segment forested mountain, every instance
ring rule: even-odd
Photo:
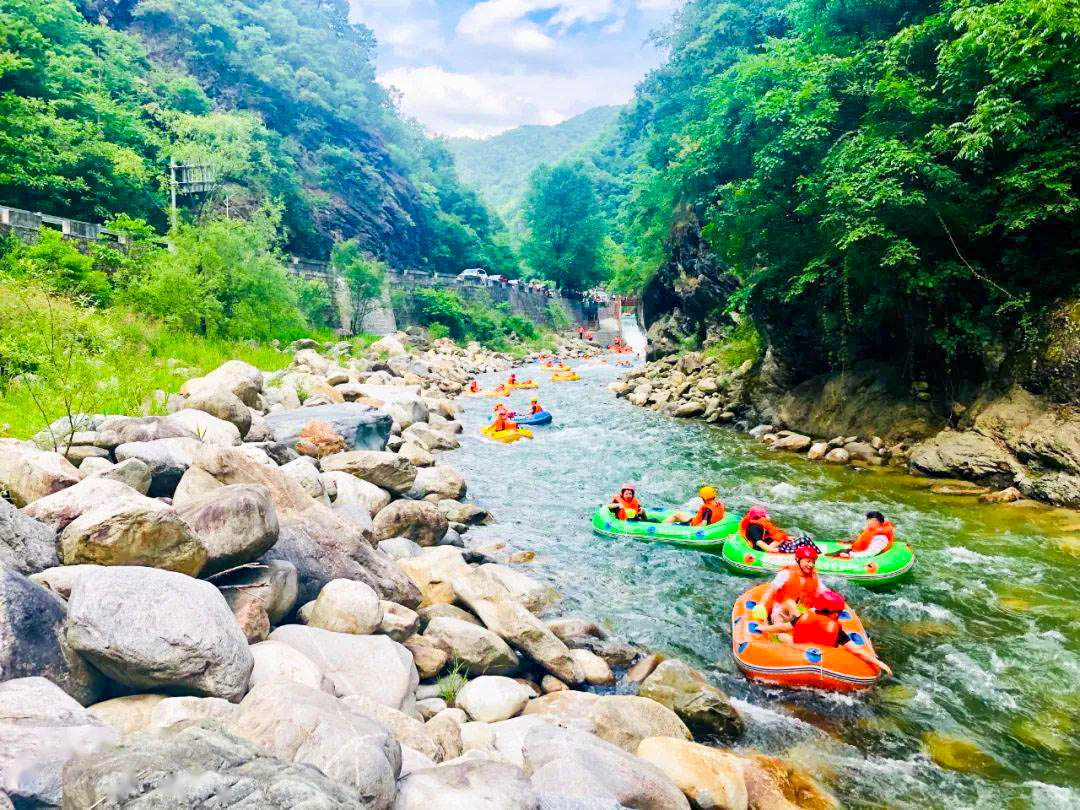
[[[0,201],[57,214],[103,219],[121,213],[147,220],[160,229],[166,226],[165,176],[170,159],[212,165],[233,210],[254,209],[269,198],[282,201],[286,244],[292,252],[315,257],[327,256],[335,239],[358,238],[365,249],[395,265],[453,271],[472,264],[513,268],[512,254],[495,244],[502,224],[458,181],[449,152],[398,115],[385,91],[374,82],[372,33],[348,21],[347,0],[0,0],[0,185]]]
[[[1080,245],[1080,16],[1070,0],[886,0],[770,2],[691,0],[666,36],[672,58],[643,81],[606,152],[630,187],[618,208],[619,235],[658,330],[700,337],[731,308],[747,313],[772,351],[769,360],[789,383],[864,360],[885,360],[911,379],[935,379],[951,385],[1019,374],[1041,342],[1049,308],[1077,292]]]
[[[621,108],[612,106],[596,107],[555,126],[522,126],[486,139],[454,138],[446,140],[447,146],[454,155],[461,180],[475,190],[507,220],[519,224],[521,204],[527,191],[529,175],[542,164],[553,165],[584,153],[595,147],[602,137],[610,138]]]

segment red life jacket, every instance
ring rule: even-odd
[[[532,403],[530,413],[534,415],[538,414],[543,412],[543,408],[537,403]]]
[[[632,510],[636,513],[640,513],[641,509],[638,499],[635,497],[628,500],[623,498],[621,493],[615,497],[615,500],[620,506],[616,516],[620,520],[628,520],[628,511]]]
[[[894,543],[894,525],[887,521],[875,528],[867,528],[861,533],[852,546],[851,550],[857,552],[865,551],[869,548],[871,543],[874,538],[880,535],[885,535],[887,539],[887,544],[880,554],[891,549]]]
[[[808,612],[800,617],[794,625],[793,634],[793,640],[795,644],[813,644],[825,647],[836,647],[841,626],[839,622],[835,619],[812,612]]]
[[[760,526],[763,530],[763,536],[766,542],[781,542],[788,539],[788,535],[777,527],[770,521],[766,518],[751,518],[748,514],[742,518],[739,528],[740,534],[744,539],[748,539],[747,534],[747,530],[749,526],[754,525]]]
[[[704,502],[699,508],[696,515],[691,522],[691,526],[699,526],[705,523],[707,518],[708,526],[722,521],[726,512],[723,504],[717,497]]]
[[[774,597],[774,603],[782,603],[789,600],[793,600],[804,605],[810,605],[820,589],[820,585],[816,572],[808,576],[804,574],[797,564],[782,569],[788,572],[788,577],[785,583],[776,593]]]

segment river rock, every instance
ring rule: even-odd
[[[442,710],[425,723],[426,730],[438,744],[444,753],[444,761],[456,758],[462,754],[463,748],[461,729],[467,721],[467,715],[463,710],[455,708]]]
[[[64,564],[85,563],[107,565],[154,567],[195,576],[202,570],[208,558],[207,550],[178,512],[160,501],[139,495],[132,490],[128,495],[112,499],[82,514],[65,528],[59,537]]]
[[[346,472],[397,495],[402,495],[410,491],[417,474],[416,468],[405,459],[395,453],[363,450],[338,454],[322,459],[323,470],[329,472]]]
[[[551,586],[538,581],[519,571],[504,565],[493,563],[484,563],[478,570],[485,575],[494,579],[505,588],[511,599],[522,604],[534,614],[543,610],[558,599],[558,594]]]
[[[517,655],[498,635],[487,628],[453,618],[439,617],[429,621],[423,637],[447,653],[451,657],[461,661],[469,673],[475,675],[506,675],[517,671],[520,662]]]
[[[107,420],[99,430],[99,446],[112,449],[124,444],[133,443],[144,443],[162,439],[178,438],[197,439],[196,434],[171,417],[157,416],[151,416],[140,418],[130,418],[124,417]]]
[[[37,520],[31,515],[22,513],[0,497],[0,565],[24,575],[34,574],[59,565],[58,550],[55,529]]]
[[[382,611],[382,618],[376,631],[384,634],[396,641],[403,642],[418,631],[420,622],[419,616],[415,611],[393,602],[382,600],[380,604]]]
[[[678,659],[668,659],[659,664],[641,685],[639,694],[673,710],[695,735],[718,735],[732,740],[744,731],[744,723],[727,696],[722,691],[708,683],[703,675]]]
[[[405,441],[400,444],[397,450],[397,454],[418,469],[432,467],[435,463],[435,459],[432,453],[424,448],[420,445],[413,442]]]
[[[757,810],[789,810],[793,806],[834,810],[840,806],[813,778],[787,760],[755,754],[742,758],[742,770],[750,808]]]
[[[65,765],[72,758],[110,744],[119,737],[119,733],[101,722],[55,684],[43,677],[20,677],[0,684],[0,783],[0,791],[18,808],[59,807],[64,799],[62,776]],[[91,807],[87,804],[74,807]]]
[[[388,707],[366,697],[355,695],[341,699],[350,710],[373,719],[388,729],[399,743],[421,753],[437,763],[443,760],[444,753],[441,747],[429,732],[423,722],[394,709]]]
[[[825,455],[824,460],[826,463],[843,465],[849,463],[851,459],[850,454],[842,447],[838,447],[831,450]]]
[[[238,430],[241,437],[245,437],[251,426],[251,415],[247,405],[220,381],[208,378],[193,378],[185,383],[182,390],[186,398],[185,403],[186,408],[203,411],[219,419],[233,424]]]
[[[241,435],[239,429],[231,422],[220,419],[204,411],[191,408],[184,408],[170,415],[172,419],[180,423],[205,443],[215,444],[223,446],[232,446],[241,444]]]
[[[460,447],[460,442],[452,436],[442,431],[436,430],[423,423],[415,423],[405,430],[402,435],[403,439],[419,444],[430,452],[438,450],[452,450]]]
[[[78,580],[71,594],[66,625],[67,642],[111,680],[138,689],[182,689],[191,693],[237,701],[246,693],[253,660],[245,639],[220,593],[210,584],[174,572],[142,567],[108,567]]]
[[[814,442],[810,447],[807,456],[808,460],[814,461],[824,459],[829,451],[829,445],[824,442]]]
[[[413,701],[413,697],[419,678],[410,653],[406,648],[385,636],[361,636],[328,631],[320,628],[286,625],[273,630],[269,640],[279,641],[295,648],[312,660],[333,684],[335,694],[341,697],[357,694],[371,698],[394,709],[410,711]]]
[[[401,763],[400,746],[388,730],[371,718],[350,709],[347,703],[321,691],[288,682],[272,682],[255,687],[243,700],[229,731],[260,746],[286,761],[301,762],[315,766],[332,778],[353,786],[370,799],[363,807],[388,808],[393,799],[395,782]]]
[[[637,752],[638,757],[655,766],[669,777],[690,800],[693,806],[702,810],[747,810],[748,800],[741,759],[734,755],[691,742],[664,737],[655,737],[642,740]]]
[[[268,414],[265,419],[273,434],[275,442],[295,447],[305,426],[315,419],[327,423],[337,435],[342,437],[348,450],[382,451],[390,434],[391,420],[389,415],[367,405],[350,402],[338,403]]]
[[[398,795],[394,803],[394,810],[479,810],[538,810],[538,800],[528,779],[520,768],[509,764],[482,760],[469,760],[413,772],[400,781]]]
[[[373,633],[380,625],[383,615],[379,597],[371,587],[362,582],[340,579],[335,579],[326,584],[320,591],[307,622],[309,626],[340,633],[350,633],[358,635],[367,635]]]
[[[979,502],[992,504],[999,503],[1010,503],[1019,500],[1023,497],[1022,493],[1016,487],[1010,487],[997,491],[979,495]]]
[[[65,603],[53,593],[10,568],[0,567],[0,680],[44,676],[56,684],[79,703],[89,705],[97,700],[105,687],[104,680],[68,644],[64,634]]]
[[[45,497],[39,499],[28,505],[23,511],[25,515],[48,526],[54,533],[62,531],[72,522],[86,512],[97,507],[109,500],[139,495],[132,488],[118,481],[101,477],[91,476],[71,486]]]
[[[118,461],[123,462],[129,459],[137,459],[149,467],[151,475],[151,483],[147,494],[154,497],[171,497],[175,491],[183,474],[192,465],[193,455],[204,445],[195,438],[170,438],[144,442],[128,443],[118,446],[114,451]]]
[[[304,686],[333,694],[333,685],[318,666],[307,656],[293,647],[282,642],[268,639],[251,645],[250,649],[254,662],[249,684],[251,689],[261,684],[282,681],[298,683]]]
[[[393,537],[406,537],[416,542],[422,547],[437,545],[446,533],[449,523],[436,506],[422,501],[400,500],[391,503],[377,514],[374,519],[374,532],[376,539],[381,540]]]
[[[462,503],[449,499],[439,500],[438,506],[441,513],[452,523],[458,523],[469,526],[480,525],[488,525],[494,522],[494,518],[489,511],[472,503]]]
[[[418,611],[421,621],[421,627],[426,628],[431,621],[441,617],[461,620],[479,627],[483,626],[481,622],[469,612],[450,604],[440,604],[422,608]]]
[[[225,485],[197,499],[189,501],[175,511],[188,523],[209,554],[203,574],[212,574],[253,560],[277,543],[279,531],[277,515],[267,490],[260,485]]]
[[[912,470],[928,476],[962,478],[1007,484],[1012,482],[1017,462],[990,437],[970,431],[943,431],[935,436],[914,446],[910,453],[909,463]]]
[[[473,720],[490,723],[508,719],[521,713],[532,696],[532,691],[511,678],[499,676],[485,675],[472,680],[459,690],[455,702],[458,707],[464,709]]]
[[[167,728],[180,723],[210,721],[225,726],[235,717],[237,710],[236,705],[220,698],[183,696],[179,697],[169,697],[157,703],[151,712],[150,727],[157,728]]]
[[[642,739],[652,736],[669,736],[688,740],[692,737],[684,723],[669,709],[647,698],[628,695],[603,695],[569,690],[553,693],[531,700],[525,710],[526,715],[538,714],[552,716],[589,732],[630,752],[635,752]]]
[[[652,810],[689,810],[690,805],[683,794],[667,775],[653,765],[638,758],[617,747],[580,730],[544,725],[531,728],[525,737],[522,749],[525,771],[530,775],[533,786],[540,792],[585,799],[596,802],[616,802],[621,806]]]
[[[59,453],[41,451],[27,443],[0,444],[0,488],[5,491],[8,499],[17,507],[21,507],[73,485],[81,479],[78,469]]]
[[[301,457],[280,467],[279,471],[288,476],[303,488],[307,495],[329,506],[329,499],[318,469],[311,459],[306,457]]]
[[[480,752],[484,754],[495,754],[494,743],[494,736],[489,723],[481,721],[469,721],[462,724],[460,729],[462,749],[464,753]],[[494,756],[481,758],[494,759]]]
[[[153,711],[157,704],[166,699],[167,695],[157,694],[140,694],[122,696],[91,705],[86,710],[104,724],[124,734],[135,733],[150,728]]]
[[[776,451],[801,452],[807,449],[813,444],[813,440],[808,436],[793,433],[776,439],[770,446],[770,449]]]
[[[443,670],[449,659],[449,654],[430,639],[421,635],[412,635],[402,642],[412,655],[420,679],[425,680],[436,677]]]
[[[269,622],[276,625],[292,612],[298,597],[298,576],[295,566],[283,560],[275,560],[263,563],[248,564],[226,574],[215,577],[215,583],[235,613],[242,603],[255,602],[266,612]]]
[[[325,472],[321,476],[325,485],[332,484],[337,492],[334,498],[334,505],[348,504],[363,506],[373,518],[391,502],[391,496],[389,492],[367,481],[362,480],[346,472]]]
[[[686,418],[701,416],[705,411],[705,404],[699,400],[684,402],[676,406],[674,413],[675,417]]]
[[[466,496],[467,486],[465,480],[457,471],[450,467],[438,465],[419,469],[412,488],[408,493],[408,497],[419,500],[434,495],[440,500],[447,499],[460,500]]]
[[[113,810],[141,810],[146,807],[173,810],[204,810],[208,808],[249,807],[264,810],[292,810],[296,808],[363,808],[367,810],[384,810],[389,802],[384,791],[368,796],[306,764],[295,764],[269,755],[264,749],[211,726],[193,725],[178,729],[154,729],[125,738],[118,746],[75,758],[64,771],[64,803],[71,808],[97,808]],[[138,791],[117,796],[117,777],[122,774],[139,774]]]
[[[198,467],[190,467],[182,476],[172,497],[173,505],[180,508],[209,494],[225,485],[220,482],[204,470]]]
[[[582,671],[585,682],[591,685],[600,685],[611,684],[615,683],[615,677],[610,667],[603,659],[586,649],[570,649],[572,658]]]

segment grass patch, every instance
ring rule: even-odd
[[[759,357],[761,347],[758,332],[748,321],[744,321],[722,340],[707,347],[704,351],[706,357],[719,357],[725,369],[731,370],[736,369],[748,360],[754,361]]]
[[[455,657],[450,661],[450,669],[435,682],[440,696],[450,707],[455,705],[457,695],[468,681],[465,673],[466,669],[464,662]]]

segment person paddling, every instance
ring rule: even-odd
[[[868,511],[866,515],[866,526],[855,541],[848,545],[847,550],[839,552],[836,556],[844,558],[855,557],[869,557],[884,553],[893,547],[895,538],[895,529],[892,523],[888,521],[880,511]]]
[[[836,592],[827,590],[819,594],[807,611],[786,621],[761,626],[757,629],[762,635],[778,634],[779,640],[785,643],[808,644],[837,648],[842,647],[877,669],[891,676],[893,672],[889,666],[863,646],[856,644],[842,628],[839,617],[846,605],[844,597]]]
[[[709,485],[700,487],[697,499],[693,499],[687,506],[697,501],[695,513],[678,511],[671,515],[666,522],[678,525],[687,525],[695,527],[714,524],[722,521],[725,515],[725,506],[719,498],[717,489]]]
[[[530,415],[536,415],[544,412],[544,408],[538,403],[538,397],[532,396],[530,399]]]
[[[476,393],[480,391],[477,380],[474,379],[469,382],[469,393]]]
[[[617,494],[608,505],[608,509],[612,511],[619,520],[646,520],[645,510],[641,506],[636,496],[635,486],[631,483],[624,483]]]
[[[818,551],[808,546],[802,546],[795,551],[795,563],[786,567],[777,573],[762,597],[761,603],[766,607],[766,614],[771,622],[778,623],[789,621],[800,613],[800,608],[804,609],[813,604],[817,597],[826,590],[816,574],[816,561],[819,555]]]
[[[507,409],[502,403],[498,403],[494,407],[495,418],[490,427],[492,431],[496,432],[517,429],[516,423],[510,421]]]

